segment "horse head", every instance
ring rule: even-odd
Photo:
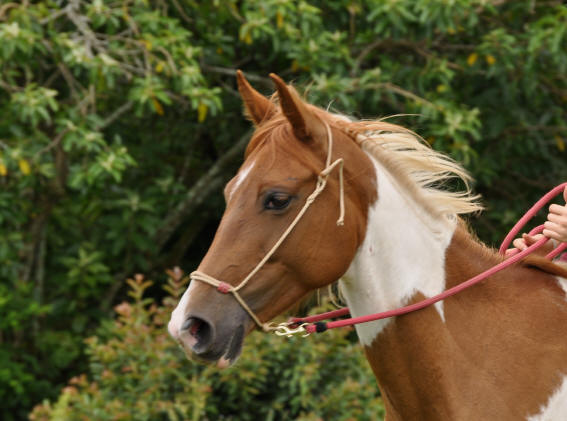
[[[278,92],[270,100],[253,89],[242,74],[238,72],[238,88],[244,103],[245,112],[256,128],[246,150],[244,162],[235,177],[224,188],[226,208],[212,244],[199,266],[196,278],[209,282],[192,281],[173,313],[169,326],[170,333],[183,347],[188,356],[211,362],[223,367],[232,364],[240,354],[244,337],[258,325],[262,325],[292,306],[313,290],[336,281],[347,269],[365,234],[367,211],[376,194],[375,175],[371,162],[352,137],[340,128],[345,119],[326,112],[303,101],[292,86],[288,86],[276,75],[271,75]],[[338,158],[344,162],[344,181],[340,181],[338,171],[325,173],[325,188],[299,218],[283,241],[282,236],[302,211],[307,200],[318,187],[325,169]],[[337,226],[341,198],[346,209],[344,225]],[[238,287],[238,294],[225,293]],[[271,255],[258,267],[271,250]]]

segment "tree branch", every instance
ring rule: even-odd
[[[89,57],[92,57],[93,55],[91,47],[95,49],[98,53],[105,52],[103,48],[101,48],[100,43],[95,34],[90,28],[88,24],[88,18],[85,16],[79,14],[80,10],[80,5],[78,0],[71,0],[66,10],[66,14],[69,19],[77,28],[84,36],[85,44]]]
[[[0,7],[0,21],[3,20],[4,20],[5,16],[10,8],[16,8],[21,6],[21,5],[15,2],[10,2],[12,3],[7,3]]]
[[[350,77],[355,77],[358,73],[363,62],[374,50],[381,50],[386,51],[400,49],[408,50],[428,60],[436,58],[434,53],[425,48],[425,43],[401,39],[381,39],[368,45],[360,51],[354,62],[354,64],[350,72]],[[458,70],[462,70],[461,66],[448,60],[446,63],[449,68]],[[446,48],[446,43],[437,43],[434,45]]]
[[[128,101],[121,106],[117,109],[110,115],[102,121],[102,123],[96,128],[99,130],[103,130],[119,118],[124,114],[131,110],[134,104],[133,101]]]
[[[73,6],[70,4],[65,7],[61,9],[55,11],[43,19],[42,19],[38,22],[42,25],[44,25],[48,23],[53,20],[55,20],[64,15],[67,14],[68,10]]]
[[[174,232],[188,216],[192,214],[199,205],[212,193],[222,186],[224,179],[224,170],[240,158],[248,142],[251,132],[250,130],[244,135],[210,168],[208,172],[199,179],[187,193],[184,200],[166,217],[164,222],[153,237],[158,250],[162,249]]]
[[[183,20],[187,23],[191,25],[193,25],[193,19],[190,18],[185,12],[177,0],[171,0],[174,6],[174,7],[180,15]]]
[[[236,77],[236,69],[208,65],[204,63],[201,63],[202,70],[210,72],[215,73]],[[272,87],[273,85],[271,80],[272,79],[252,74],[246,73],[246,78],[251,81],[255,81],[260,82],[268,86]]]
[[[427,105],[433,108],[439,109],[439,107],[435,104],[419,96],[396,85],[389,82],[386,82],[379,84],[386,89],[405,97],[415,101],[419,103]]]
[[[64,136],[68,133],[70,129],[66,128],[66,129],[62,130],[49,144],[34,154],[34,159],[36,159],[42,154],[47,152],[57,146],[61,141]]]

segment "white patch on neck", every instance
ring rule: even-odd
[[[540,412],[536,415],[527,417],[527,421],[552,421],[567,420],[567,376],[563,376],[563,380],[561,386],[551,395],[546,404],[540,408]]]
[[[445,253],[453,235],[456,225],[456,218],[435,219],[428,215],[408,194],[401,189],[391,176],[374,158],[370,156],[375,165],[378,185],[378,199],[369,210],[366,236],[350,266],[341,281],[341,290],[349,306],[353,317],[394,309],[407,304],[408,300],[418,292],[429,298],[445,290]],[[356,325],[357,333],[363,345],[369,346],[391,320],[387,319]],[[444,323],[443,303],[439,302],[434,305]]]
[[[250,161],[250,163],[248,163],[242,168],[241,168],[236,177],[236,180],[229,193],[229,200],[242,184],[249,174],[251,170],[254,166],[255,165],[255,161]]]

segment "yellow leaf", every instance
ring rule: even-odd
[[[6,176],[7,174],[7,167],[2,163],[0,163],[0,176]]]
[[[478,58],[478,54],[476,53],[472,53],[468,56],[467,60],[467,64],[470,66],[473,66],[477,60]]]
[[[496,61],[495,57],[491,55],[487,55],[485,58],[486,61],[488,65],[492,66]]]
[[[243,37],[243,42],[249,45],[252,44],[252,38],[249,32]]]
[[[276,14],[276,23],[278,28],[280,28],[283,26],[284,20],[283,14],[279,11]]]
[[[556,145],[559,151],[564,152],[566,148],[565,142],[563,138],[562,139],[559,135],[555,135],[554,137],[556,142]]]
[[[205,121],[207,114],[208,110],[208,106],[206,104],[202,103],[201,102],[198,106],[197,110],[198,112],[198,122],[201,123]]]
[[[447,91],[447,86],[443,84],[439,84],[436,89],[438,93],[442,93],[446,91]]]
[[[143,40],[141,41],[145,47],[148,51],[152,49],[152,45],[151,41],[147,40]]]
[[[162,115],[164,115],[164,110],[162,106],[159,101],[155,98],[153,96],[152,101],[152,103],[157,114]]]
[[[18,162],[19,168],[21,172],[25,175],[29,175],[31,173],[31,169],[30,165],[28,161],[24,159],[20,159]]]
[[[297,72],[299,69],[299,65],[297,61],[297,60],[294,59],[291,64],[291,68],[292,72]]]
[[[163,71],[164,67],[164,62],[161,61],[156,65],[155,70],[157,73],[161,73]]]

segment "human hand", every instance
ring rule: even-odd
[[[507,249],[505,253],[505,257],[509,257],[514,254],[516,249],[522,251],[526,249],[530,246],[534,244],[539,240],[545,236],[542,234],[531,235],[523,233],[521,238],[517,238],[512,242],[514,248]],[[550,241],[542,246],[537,250],[537,254],[542,252],[546,254],[554,248]]]
[[[567,242],[567,205],[562,206],[556,204],[552,204],[549,209],[547,220],[544,225],[543,235],[561,242]],[[567,186],[562,195],[567,203]]]

